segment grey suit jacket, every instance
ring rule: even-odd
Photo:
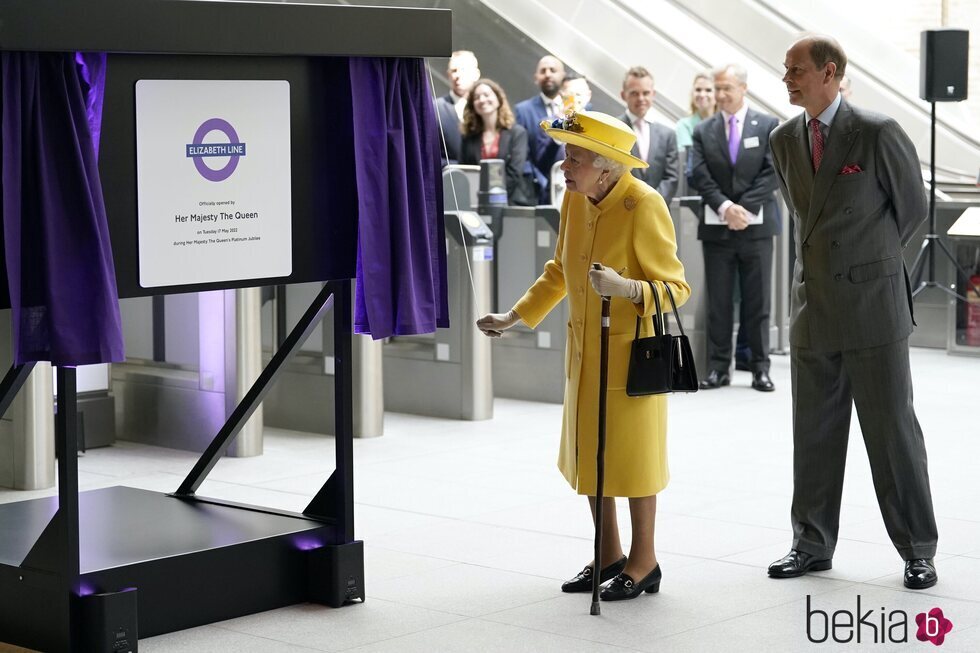
[[[706,203],[716,212],[727,199],[756,214],[764,208],[763,224],[752,225],[741,231],[730,230],[727,226],[699,224],[698,239],[710,241],[721,241],[739,238],[756,239],[770,237],[780,232],[780,218],[775,194],[778,187],[768,144],[769,135],[779,122],[775,117],[749,108],[746,114],[738,156],[734,165],[730,161],[723,114],[719,112],[698,124],[694,130],[692,146],[689,150],[692,182]],[[758,143],[753,147],[745,147],[746,141]]]
[[[793,275],[790,344],[822,351],[839,351],[875,347],[908,337],[913,327],[911,287],[901,253],[928,213],[919,160],[912,142],[894,119],[854,107],[843,100],[828,135],[819,171],[813,173],[804,114],[790,120],[775,130],[769,140],[779,183],[792,215],[796,238],[796,261]],[[845,168],[858,171],[844,174]]]
[[[649,132],[649,147],[646,161],[649,165],[647,169],[633,168],[632,174],[657,190],[664,199],[668,206],[676,193],[679,176],[679,169],[676,132],[668,127],[654,123],[648,123],[650,127]],[[627,124],[631,125],[628,115],[624,113],[618,117]],[[640,152],[637,144],[632,149],[632,154],[639,158]]]

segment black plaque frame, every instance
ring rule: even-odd
[[[81,651],[96,624],[86,623],[84,604],[101,594],[138,588],[139,635],[145,637],[304,601],[316,601],[335,606],[364,597],[362,546],[354,537],[353,508],[351,321],[351,280],[310,264],[311,252],[301,237],[317,207],[312,178],[319,164],[296,138],[297,131],[312,128],[325,96],[316,87],[311,58],[346,56],[447,57],[451,50],[451,11],[445,10],[186,0],[86,0],[6,0],[0,7],[0,47],[3,51],[107,51],[109,67],[100,162],[120,297],[324,280],[325,286],[180,487],[171,496],[119,487],[78,494],[77,477],[74,368],[58,368],[56,443],[59,454],[58,497],[0,505],[0,640],[47,651]],[[147,289],[139,287],[137,276],[135,158],[132,84],[135,78],[287,79],[291,86],[293,165],[294,269],[290,277]],[[196,490],[260,401],[284,364],[332,305],[336,362],[336,469],[301,515],[196,496]],[[34,366],[13,367],[0,382],[0,409],[5,409]],[[350,262],[340,260],[335,273]]]

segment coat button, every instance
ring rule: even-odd
[[[847,207],[844,209],[844,213],[847,215],[853,214],[852,213],[853,209],[851,207]]]
[[[583,255],[580,255],[580,260],[583,261],[587,260],[587,256],[585,254],[581,254]]]
[[[592,222],[588,222],[587,225],[587,227],[590,231],[592,228]]]
[[[837,273],[834,275],[834,279],[837,281],[839,281],[843,279],[843,275],[841,273]]]
[[[840,242],[835,240],[833,240],[831,245],[833,249],[838,249],[840,246]]]

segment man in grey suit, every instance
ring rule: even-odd
[[[784,79],[791,103],[804,108],[804,113],[778,127],[769,139],[780,186],[793,215],[796,243],[790,331],[794,438],[794,492],[791,514],[794,537],[791,553],[769,566],[769,575],[781,579],[830,568],[838,534],[840,506],[852,402],[856,407],[869,458],[879,506],[892,542],[905,561],[904,586],[923,590],[938,582],[934,562],[937,539],[923,436],[913,408],[908,339],[913,327],[911,288],[901,252],[926,216],[926,202],[918,157],[911,141],[894,119],[849,105],[838,92],[847,59],[839,44],[827,36],[808,36],[793,44],[786,53]]]
[[[658,191],[669,206],[677,189],[679,170],[676,136],[675,130],[649,120],[646,116],[652,107],[655,95],[653,75],[646,69],[637,65],[629,69],[624,78],[621,96],[627,105],[627,111],[619,118],[632,127],[637,136],[637,140],[632,149],[632,155],[648,162],[649,167],[645,169],[634,168],[631,173]]]
[[[730,64],[714,70],[715,95],[719,112],[695,126],[690,150],[692,178],[706,205],[706,215],[698,229],[704,256],[708,311],[707,372],[701,383],[701,389],[713,389],[729,385],[732,352],[734,280],[738,274],[741,293],[743,324],[751,354],[752,388],[766,393],[775,389],[769,375],[769,319],[772,270],[773,236],[779,232],[780,221],[775,192],[777,184],[768,145],[769,134],[778,123],[775,117],[755,110],[746,104],[747,74],[741,66]]]

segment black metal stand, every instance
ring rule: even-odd
[[[119,626],[90,616],[109,613],[120,605],[134,612],[127,638],[147,637],[307,601],[336,607],[364,598],[363,543],[354,539],[353,502],[351,319],[352,293],[349,279],[328,282],[173,496],[121,486],[78,493],[76,376],[74,368],[58,368],[58,410],[55,421],[59,496],[0,505],[0,640],[38,650],[80,652],[103,649],[90,644]],[[296,352],[331,306],[334,311],[336,469],[302,514],[200,497],[195,493],[269,389],[286,362]],[[33,366],[12,367],[0,383],[0,410],[7,407]],[[137,613],[134,587],[139,593]]]
[[[913,264],[911,276],[916,286],[912,292],[913,299],[927,288],[934,287],[959,300],[966,301],[966,296],[958,293],[954,290],[936,281],[936,260],[935,251],[937,246],[959,272],[973,291],[980,294],[980,290],[970,282],[970,275],[957,261],[949,249],[937,233],[936,220],[936,175],[935,170],[936,148],[936,102],[932,101],[931,106],[930,186],[929,215],[929,229]],[[928,267],[928,272],[923,280],[926,263]]]

